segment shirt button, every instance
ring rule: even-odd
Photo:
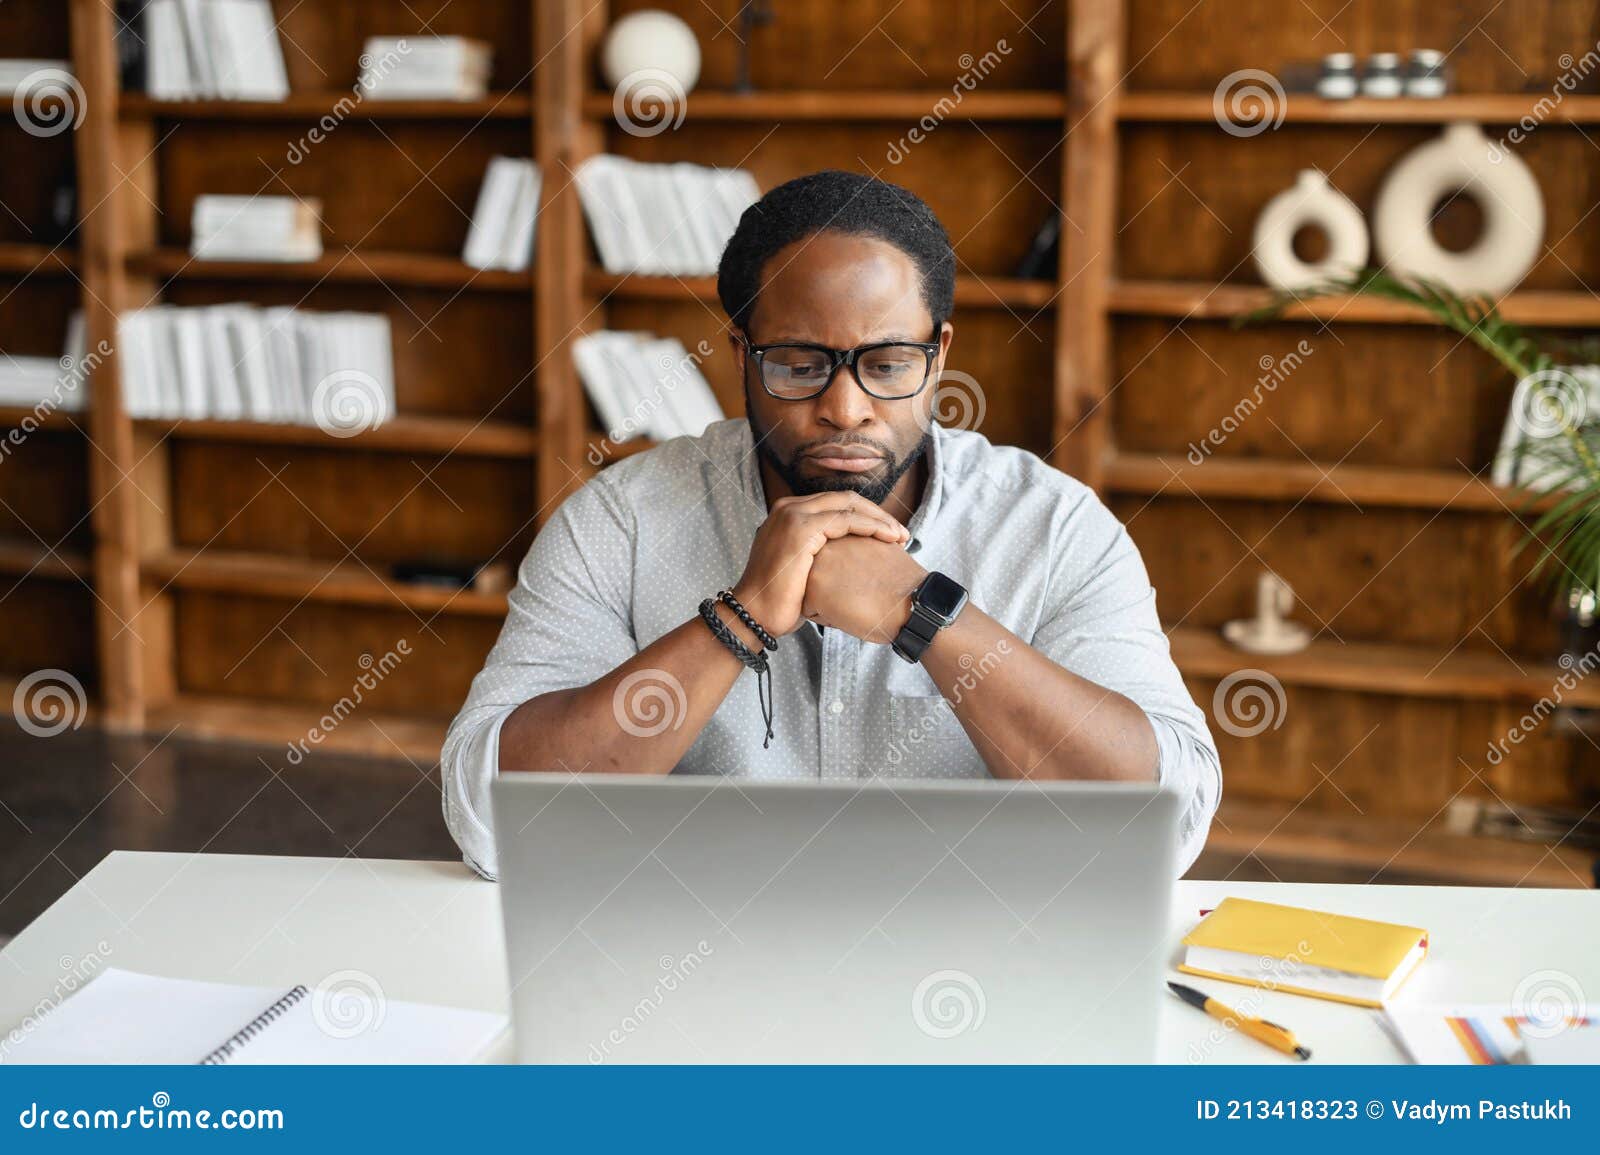
[[[834,700],[828,707],[830,713],[834,715],[840,715],[844,710],[844,703],[840,700]]]

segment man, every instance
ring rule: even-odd
[[[1126,532],[1090,490],[1029,454],[931,421],[932,399],[953,338],[954,257],[946,232],[927,205],[905,189],[860,175],[830,170],[782,184],[745,212],[721,259],[718,285],[749,414],[612,465],[566,501],[539,535],[522,566],[504,629],[447,736],[442,755],[445,818],[468,863],[492,878],[498,867],[488,810],[490,782],[497,773],[552,770],[652,774],[675,772],[786,779],[900,777],[1160,780],[1186,798],[1179,863],[1186,870],[1201,848],[1222,786],[1216,746],[1171,660],[1143,563]],[[744,675],[764,654],[771,668]]]

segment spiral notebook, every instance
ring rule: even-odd
[[[168,978],[108,968],[63,1002],[0,1035],[0,1064],[96,1063],[101,1064],[439,1064],[479,1060],[509,1027],[506,1015],[397,1001],[386,998],[371,977],[350,971],[330,977],[323,986],[276,989]]]

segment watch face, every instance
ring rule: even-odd
[[[917,601],[931,613],[943,619],[949,619],[957,613],[966,599],[967,591],[958,583],[940,572],[931,572],[924,581],[919,590]]]

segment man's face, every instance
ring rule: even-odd
[[[931,420],[932,382],[915,398],[883,401],[863,391],[848,367],[840,366],[825,393],[802,402],[773,398],[762,388],[755,363],[734,336],[734,355],[743,367],[747,413],[760,453],[796,495],[848,488],[881,505],[899,479],[925,452]],[[825,231],[785,247],[765,263],[762,287],[747,336],[753,345],[803,341],[841,350],[883,341],[933,341],[933,321],[922,299],[915,262],[898,248],[878,239]],[[946,322],[938,335],[940,349],[930,374],[940,373],[954,328]]]

